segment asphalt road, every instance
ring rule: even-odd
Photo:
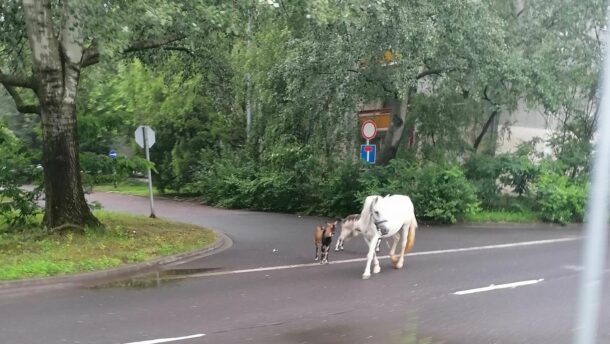
[[[157,213],[160,217],[193,223],[224,231],[233,241],[233,246],[222,253],[173,267],[171,271],[114,284],[62,290],[0,299],[0,342],[9,344],[64,343],[162,343],[161,339],[175,339],[169,343],[463,343],[570,343],[574,327],[581,241],[579,229],[544,226],[486,226],[419,227],[413,252],[406,260],[406,269],[393,271],[387,259],[381,261],[382,271],[368,280],[360,280],[364,265],[365,247],[359,238],[347,243],[345,252],[330,252],[331,265],[313,264],[313,227],[324,219],[292,215],[220,210],[191,203],[157,200]],[[99,201],[108,209],[132,213],[148,213],[147,198],[95,193],[91,198]],[[610,343],[610,275],[606,270],[599,338],[599,343]],[[388,251],[382,244],[382,255]]]

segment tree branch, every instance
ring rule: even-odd
[[[181,34],[172,34],[164,36],[141,40],[132,42],[122,53],[127,53],[139,51],[156,48],[177,41],[181,40],[187,37],[186,35],[179,33]],[[99,62],[99,52],[97,48],[97,44],[94,42],[91,46],[85,49],[82,61],[82,68],[90,66]]]
[[[33,80],[31,76],[25,76],[10,74],[5,74],[0,72],[0,83],[6,86],[13,87],[20,87],[34,89],[34,84]]]
[[[3,84],[8,93],[10,94],[14,101],[17,109],[20,113],[31,113],[40,114],[40,108],[38,105],[30,104],[25,104],[23,100],[14,87]]]
[[[429,75],[441,75],[442,73],[451,71],[456,68],[439,68],[435,69],[432,69],[426,70],[418,74],[416,78],[419,79],[420,79]]]
[[[478,150],[479,146],[483,139],[486,133],[488,132],[489,128],[493,122],[494,118],[499,114],[499,112],[496,108],[490,115],[481,131],[475,140],[473,147],[475,152]]]
[[[185,47],[164,47],[161,49],[171,51],[178,51],[186,53],[191,56],[193,57],[197,57],[197,55],[191,50]]]

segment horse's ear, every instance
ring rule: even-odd
[[[381,196],[372,196],[373,198],[370,205],[369,211],[372,215],[373,212],[373,209],[376,204],[378,201],[380,197]]]

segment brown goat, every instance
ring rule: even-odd
[[[328,254],[337,223],[337,221],[331,223],[327,222],[325,226],[317,225],[314,232],[315,256],[315,261],[321,260],[320,264],[328,263]]]

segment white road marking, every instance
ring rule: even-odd
[[[197,338],[205,336],[205,334],[197,334],[193,335],[181,337],[157,339],[142,341],[126,343],[124,344],[153,344],[170,342],[175,341]]]
[[[566,237],[562,238],[514,243],[461,248],[441,250],[417,252],[407,254],[406,256],[413,256],[434,255],[450,253],[464,252],[496,249],[518,247],[548,244],[580,240],[580,237]],[[213,272],[195,274],[180,276],[165,277],[168,279],[180,279],[215,276],[230,275],[247,273],[279,270],[319,266],[322,264],[316,263],[306,263],[304,264],[299,264],[265,267],[236,270]],[[350,259],[332,261],[328,264],[341,264],[366,261],[366,258],[356,258]],[[389,259],[388,255],[383,256],[379,256],[378,259]]]
[[[539,279],[535,280],[532,280],[517,282],[498,285],[493,284],[487,287],[466,290],[460,291],[453,293],[456,295],[464,295],[483,292],[495,290],[500,289],[514,288],[529,285],[536,284],[540,282],[544,281],[544,279]]]

